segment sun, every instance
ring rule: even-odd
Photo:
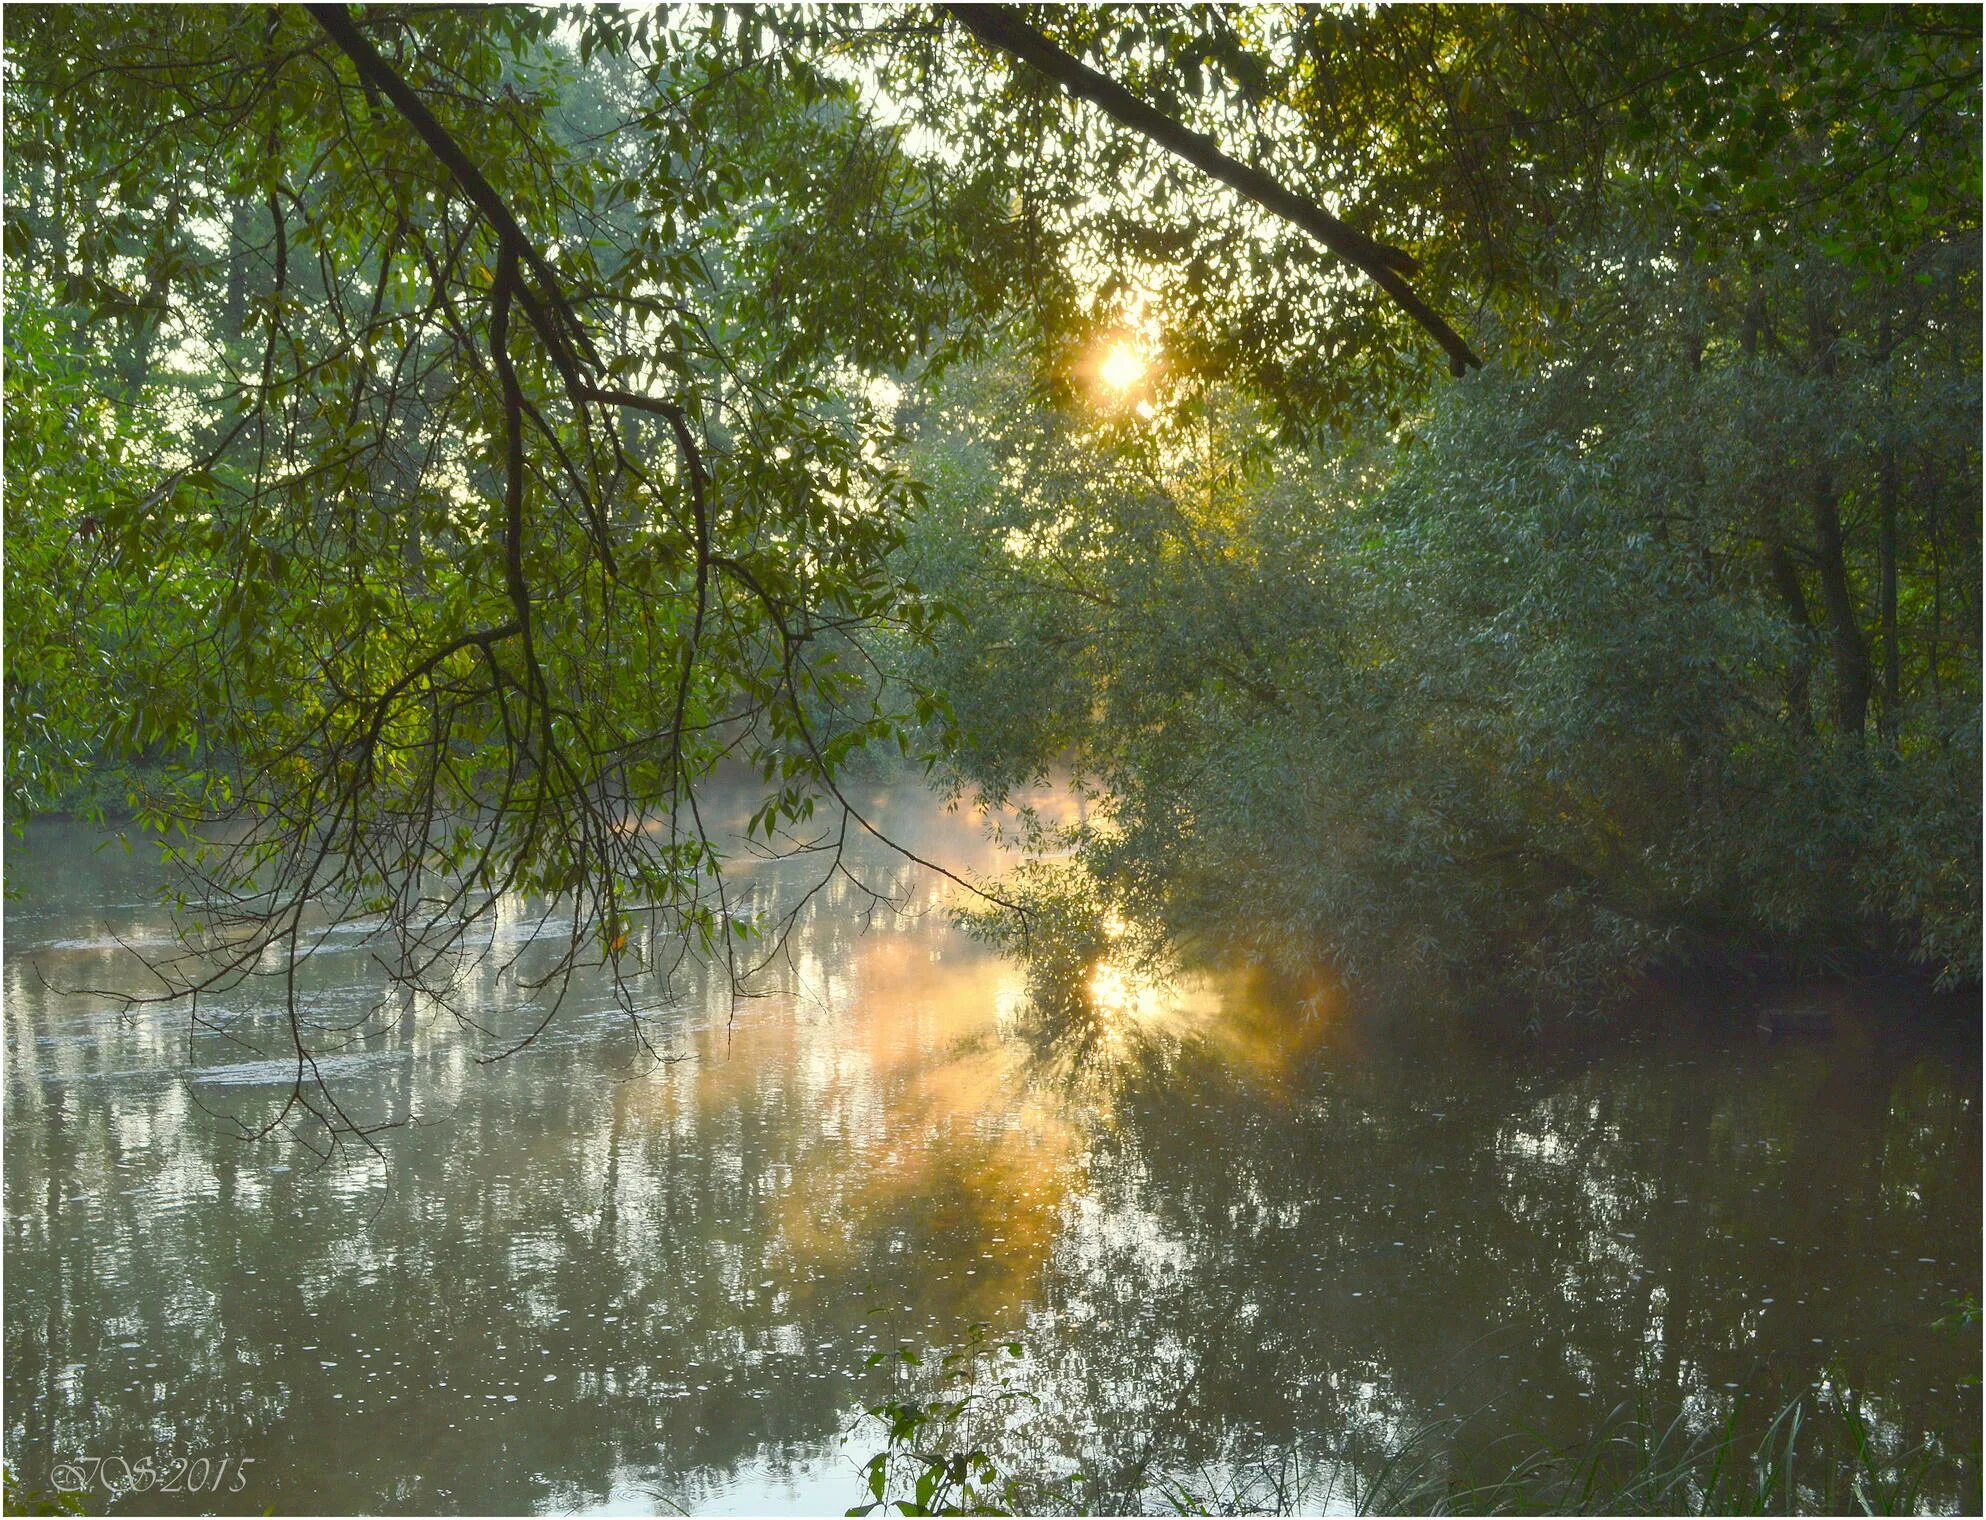
[[[1103,359],[1098,371],[1100,379],[1107,387],[1120,392],[1128,391],[1144,378],[1147,371],[1146,361],[1134,346],[1127,342],[1118,342],[1112,346]]]

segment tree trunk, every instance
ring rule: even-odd
[[[1889,370],[1893,352],[1893,333],[1890,315],[1886,310],[1881,320],[1880,351],[1884,369],[1884,429],[1879,468],[1879,627],[1882,646],[1883,670],[1879,736],[1886,745],[1894,747],[1898,739],[1902,704],[1898,623],[1898,519],[1899,473],[1894,433],[1893,385]]]
[[[1811,703],[1811,658],[1810,649],[1813,627],[1797,569],[1784,543],[1775,541],[1768,547],[1768,560],[1774,584],[1791,623],[1797,631],[1797,646],[1788,668],[1786,679],[1786,697],[1789,721],[1797,732],[1810,736],[1815,732]]]
[[[1827,616],[1836,680],[1836,717],[1840,733],[1858,741],[1864,732],[1872,682],[1869,652],[1858,618],[1846,566],[1838,484],[1832,458],[1823,446],[1814,466],[1810,505],[1823,606]],[[1816,370],[1823,380],[1831,380],[1835,372],[1834,334],[1826,320],[1818,297],[1809,297],[1810,345]]]
[[[1810,737],[1815,733],[1811,699],[1811,680],[1813,624],[1799,573],[1783,535],[1766,510],[1761,528],[1772,583],[1795,634],[1795,647],[1786,672],[1787,720],[1797,733]],[[1756,360],[1764,321],[1763,297],[1755,290],[1746,306],[1740,334],[1742,348],[1748,360]]]
[[[1823,464],[1817,472],[1811,506],[1817,546],[1823,607],[1827,613],[1836,680],[1836,713],[1839,730],[1846,736],[1858,740],[1864,732],[1872,682],[1869,652],[1860,627],[1847,575],[1837,490],[1831,466]]]

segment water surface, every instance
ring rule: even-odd
[[[1102,1018],[1079,1061],[1029,1017],[1021,972],[948,926],[945,885],[863,846],[857,874],[904,897],[897,914],[837,882],[800,909],[784,991],[735,1005],[705,982],[647,1024],[655,1061],[601,985],[580,985],[543,1039],[508,1059],[431,1009],[382,1009],[366,952],[333,936],[305,981],[312,1010],[360,1023],[326,1072],[354,1113],[416,1121],[325,1163],[284,1135],[245,1143],[227,1120],[266,1118],[290,1077],[264,1037],[280,1025],[279,987],[252,983],[215,1009],[248,1044],[191,1029],[183,1007],[136,1011],[50,987],[142,987],[132,951],[168,940],[146,867],[78,824],[38,824],[8,847],[6,932],[6,1459],[29,1484],[79,1457],[254,1459],[240,1493],[131,1496],[125,1509],[329,1512],[656,1510],[839,1512],[862,1496],[853,1464],[878,1444],[858,1413],[911,1371],[868,1365],[873,1352],[957,1344],[976,1323],[1025,1344],[1005,1440],[1016,1462],[1105,1474],[1136,1494],[1139,1473],[1194,1473],[1215,1489],[1272,1462],[1327,1474],[1352,1435],[1366,1452],[1467,1415],[1460,1442],[1576,1440],[1635,1393],[1712,1423],[1737,1395],[1828,1377],[1884,1444],[1978,1444],[1978,1338],[1932,1324],[1981,1283],[1978,1027],[1886,994],[1838,992],[1835,1038],[1791,1045],[1757,1040],[1736,991],[1672,1010],[1654,1031],[1530,1042],[1443,1026],[1389,1027],[1230,978],[1139,998],[1101,978]],[[868,798],[893,834],[956,867],[994,863],[977,827],[906,788]],[[499,1035],[536,1019],[536,995],[490,965],[472,974],[465,996]],[[1977,1506],[1977,1466],[1937,1480],[1934,1508]],[[764,901],[798,901],[798,878],[756,866]]]

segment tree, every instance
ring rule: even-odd
[[[1856,386],[1877,368],[1844,361],[1844,281],[1949,279],[1959,309],[1973,297],[1978,23],[1968,12],[1705,12],[1683,28],[1645,11],[1016,9],[445,11],[17,8],[8,31],[10,321],[86,366],[94,388],[10,389],[9,424],[50,446],[100,405],[169,418],[166,443],[137,482],[79,458],[10,518],[9,585],[60,564],[91,611],[129,602],[103,743],[42,636],[8,672],[15,739],[153,761],[138,816],[178,835],[190,944],[160,969],[167,994],[210,993],[274,964],[288,980],[294,1108],[344,1123],[312,1078],[313,1033],[293,977],[323,916],[368,925],[392,982],[446,1004],[450,971],[507,892],[573,911],[555,981],[594,959],[637,977],[629,927],[644,915],[746,978],[778,944],[733,901],[694,786],[728,758],[754,765],[768,787],[753,832],[833,853],[839,829],[866,826],[837,779],[864,746],[947,731],[939,691],[875,678],[884,656],[928,642],[945,609],[903,574],[902,533],[918,502],[888,397],[996,344],[1022,344],[1040,395],[1067,402],[1099,330],[1133,320],[1160,328],[1185,415],[1216,386],[1251,397],[1244,452],[1340,430],[1377,438],[1429,404],[1428,335],[1463,369],[1478,352],[1547,368],[1567,353],[1574,271],[1614,254],[1681,265],[1772,356],[1795,300],[1816,386]],[[1937,684],[1967,646],[1920,654],[1903,632],[1911,556],[1953,564],[1949,514],[1918,509],[1910,450],[1895,436],[1879,450],[1884,552],[1875,660],[1857,574],[1856,485],[1817,453],[1799,524],[1760,504],[1760,540],[1791,623],[1826,628],[1840,731],[1875,698],[1900,745],[1910,672]],[[1892,299],[1852,308],[1900,396],[1910,352],[1950,340],[1950,317]],[[1818,282],[1810,248],[1825,233],[1832,275]],[[844,821],[810,837],[821,805]]]
[[[1334,447],[1267,441],[1291,394],[1208,352],[1216,307],[1259,290],[1233,273],[1171,288],[1162,372],[1136,425],[1101,425],[1061,408],[1035,414],[998,372],[947,398],[924,445],[939,500],[913,539],[914,573],[1031,660],[1028,704],[988,648],[946,644],[924,677],[950,692],[968,733],[961,777],[997,796],[1068,763],[1109,799],[1105,820],[1073,836],[1098,910],[1302,968],[1322,956],[1367,983],[1511,991],[1538,1009],[1590,1004],[1654,966],[1753,951],[1834,964],[1865,953],[1919,960],[1956,979],[1977,976],[1978,646],[1969,604],[1951,588],[1978,575],[1977,351],[1978,249],[1978,30],[1970,16],[1749,12],[1665,32],[1636,11],[1469,13],[1397,8],[1352,21],[1320,11],[1308,47],[1336,64],[1305,143],[1409,121],[1498,124],[1521,154],[1491,174],[1471,135],[1427,133],[1442,149],[1357,159],[1478,237],[1408,242],[1434,279],[1463,264],[1495,301],[1494,372],[1432,400],[1392,387],[1393,428],[1355,427]],[[1099,236],[1137,235],[1123,207],[1094,210]]]
[[[173,392],[179,414],[158,475],[140,490],[95,492],[77,516],[78,471],[57,457],[53,492],[9,524],[90,563],[89,601],[207,566],[202,593],[148,622],[106,748],[170,761],[138,817],[177,834],[189,944],[158,967],[166,993],[201,998],[278,963],[290,987],[291,1117],[350,1127],[312,1075],[317,1038],[294,978],[324,918],[369,924],[392,982],[447,1004],[451,970],[507,892],[571,905],[573,928],[552,980],[593,959],[633,968],[630,927],[645,916],[747,977],[762,956],[697,812],[694,784],[731,756],[758,767],[769,787],[754,826],[768,837],[804,825],[851,753],[907,721],[875,704],[850,655],[882,628],[920,636],[930,611],[884,564],[907,494],[864,377],[910,362],[940,323],[971,322],[988,297],[961,268],[955,208],[863,107],[853,84],[791,58],[726,75],[722,61],[685,49],[621,74],[623,139],[561,141],[552,117],[575,75],[545,12],[470,15],[136,10],[115,25],[54,9],[24,12],[10,29],[10,143],[32,189],[10,229],[29,238],[15,312],[54,308],[131,390]],[[8,418],[46,438],[88,415],[73,392],[14,390]],[[834,219],[876,232],[864,265],[794,233]],[[79,203],[120,207],[70,250],[51,237]],[[12,671],[14,715],[55,673],[40,660]],[[585,35],[639,48],[652,23],[612,17]],[[10,554],[23,580],[46,563]],[[852,278],[866,305],[836,300]]]

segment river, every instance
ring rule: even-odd
[[[361,1021],[326,1072],[353,1112],[415,1121],[325,1161],[285,1134],[245,1142],[228,1117],[262,1118],[289,1075],[260,1038],[280,1017],[280,983],[252,983],[208,1010],[247,1042],[191,1028],[184,1007],[119,1008],[73,988],[142,989],[141,951],[168,943],[150,866],[79,823],[36,823],[8,842],[5,941],[6,1460],[31,1485],[80,1460],[235,1463],[225,1492],[130,1494],[113,1510],[838,1513],[863,1497],[857,1463],[881,1444],[861,1408],[936,1373],[933,1353],[987,1326],[1018,1395],[994,1417],[1006,1462],[1110,1475],[1122,1495],[1162,1471],[1235,1498],[1269,1471],[1305,1474],[1304,1508],[1345,1508],[1388,1451],[1576,1441],[1637,1395],[1708,1429],[1733,1402],[1824,1377],[1887,1446],[1978,1444],[1979,1336],[1934,1324],[1981,1283],[1979,1023],[1902,994],[1836,989],[1832,1039],[1761,1041],[1738,990],[1683,1001],[1661,1021],[1526,1040],[1447,1020],[1378,1022],[1332,1004],[1306,1009],[1238,974],[1137,994],[1103,973],[1093,1038],[1074,1056],[1030,1019],[1022,971],[950,926],[945,882],[859,844],[856,876],[903,894],[892,912],[838,880],[801,907],[779,991],[734,1004],[706,980],[648,1022],[649,1054],[604,986],[581,981],[542,1039],[494,1064],[477,1060],[539,1012],[538,993],[486,964],[464,986],[492,1036],[428,1010],[370,1012],[378,977],[356,940],[328,937],[305,987],[312,1009]],[[903,786],[864,797],[890,834],[960,869],[998,864],[977,825]],[[1932,1478],[1926,1508],[1977,1506],[1976,1462]],[[757,865],[763,901],[799,900],[797,876]],[[921,1364],[871,1360],[907,1346]]]

